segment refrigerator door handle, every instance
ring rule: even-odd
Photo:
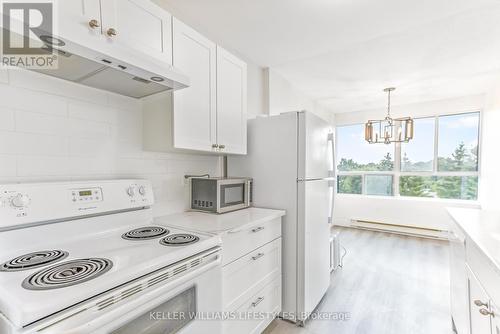
[[[336,185],[336,181],[334,178],[333,180],[329,180],[329,195],[330,199],[329,204],[329,209],[328,224],[331,225],[333,224],[334,205],[334,201]]]
[[[333,132],[330,132],[328,135],[328,143],[330,144],[331,156],[331,164],[330,168],[331,168],[328,172],[328,176],[331,177],[335,177],[335,155],[334,153],[335,149],[334,140],[334,136]]]
[[[334,207],[334,200],[336,188],[335,165],[335,151],[334,138],[334,134],[335,133],[331,132],[328,135],[328,143],[330,144],[331,156],[331,168],[328,172],[329,177],[332,178],[329,182],[329,186],[330,188],[329,192],[330,200],[330,206],[329,211],[328,224],[332,225],[333,223]]]

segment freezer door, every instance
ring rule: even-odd
[[[300,264],[298,272],[299,303],[298,310],[307,314],[313,311],[320,301],[329,287],[330,281],[329,259],[330,253],[329,243],[330,231],[329,217],[330,195],[330,185],[328,180],[318,180],[314,181],[308,181],[298,182],[299,192],[299,208],[300,213],[299,218],[299,241],[298,245],[299,253],[298,255]]]
[[[330,171],[333,163],[331,135],[332,130],[330,125],[325,121],[312,113],[306,112],[300,112],[298,118],[298,126],[299,130],[298,137],[299,163],[298,170],[298,178],[312,179],[313,178],[324,178],[332,176]]]

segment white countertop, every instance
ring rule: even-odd
[[[155,224],[174,226],[188,230],[194,231],[223,234],[249,224],[258,224],[284,216],[287,213],[283,210],[267,209],[261,208],[250,208],[222,214],[215,214],[199,212],[183,212],[155,218]]]
[[[500,273],[500,211],[491,211],[476,209],[454,208],[447,208],[449,213],[458,226],[466,235],[485,255]]]

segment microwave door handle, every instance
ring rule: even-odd
[[[251,204],[251,195],[252,181],[248,180],[247,182],[246,180],[246,205],[249,207]]]

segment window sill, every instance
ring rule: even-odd
[[[353,194],[349,194],[337,193],[336,196],[343,198],[348,198],[371,199],[377,199],[399,201],[408,201],[413,202],[417,201],[422,202],[436,202],[446,204],[458,204],[470,206],[475,206],[480,207],[480,202],[477,200],[469,200],[453,199],[431,198],[421,197],[399,196],[383,196],[373,195]]]

